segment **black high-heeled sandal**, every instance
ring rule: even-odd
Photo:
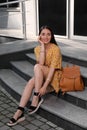
[[[39,101],[37,106],[33,106],[31,105],[29,109],[29,115],[34,114],[39,108],[43,101],[43,98],[39,97]],[[34,96],[39,96],[39,92],[34,92]]]
[[[17,119],[16,121],[14,118],[11,118],[9,122],[6,124],[9,126],[13,126],[19,123],[20,122],[24,121],[25,120],[24,113],[24,108],[19,106],[18,109],[22,111],[22,113]]]

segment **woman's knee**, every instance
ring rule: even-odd
[[[34,68],[34,72],[38,70],[41,70],[41,65],[39,64],[35,64]]]

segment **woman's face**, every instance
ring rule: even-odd
[[[40,38],[43,43],[46,44],[50,43],[51,39],[51,34],[50,30],[47,29],[43,29],[40,34]]]

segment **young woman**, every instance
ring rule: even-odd
[[[24,113],[24,108],[29,100],[31,96],[33,89],[34,89],[33,99],[32,100],[29,110],[29,114],[32,114],[36,112],[43,101],[43,100],[42,96],[48,92],[55,91],[57,94],[59,90],[59,81],[61,74],[62,61],[62,57],[61,54],[60,49],[57,44],[54,37],[53,31],[47,26],[42,26],[40,30],[38,40],[39,44],[34,50],[37,62],[37,63],[34,67],[34,76],[28,81],[27,85],[26,85],[21,98],[19,106],[13,117],[7,124],[8,126],[12,126],[15,125],[20,122],[24,120],[25,120]]]

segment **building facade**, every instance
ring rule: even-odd
[[[47,0],[24,0],[26,1],[20,0],[20,1],[19,5],[18,3],[0,6],[0,15],[2,18],[0,21],[0,26],[2,34],[4,32],[3,30],[7,31],[8,32],[9,30],[9,34],[10,36],[10,32],[9,29],[14,31],[14,30],[18,32],[19,29],[20,37],[26,37],[28,40],[30,37],[34,37],[38,35],[39,28],[43,25],[49,25],[53,30],[56,37],[72,39],[83,40],[87,40],[87,0]],[[18,0],[2,0],[0,3],[5,2],[15,2]],[[3,24],[3,19],[5,19],[5,21]],[[2,17],[2,13],[4,16],[6,17]],[[15,22],[14,20],[15,17]],[[6,29],[8,30],[5,30]],[[15,34],[16,36],[16,33]],[[17,35],[18,37],[18,34]]]

